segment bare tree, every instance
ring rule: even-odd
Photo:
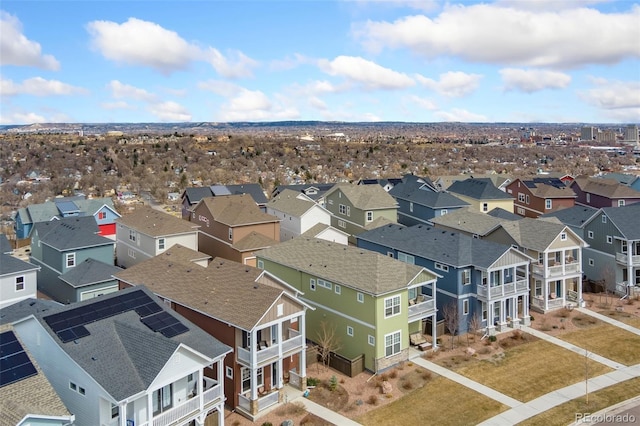
[[[475,340],[475,337],[477,332],[480,328],[481,327],[481,323],[480,319],[478,315],[474,315],[469,319],[468,323],[467,342],[468,347],[469,345],[469,338],[471,334]]]
[[[454,337],[459,327],[459,322],[458,307],[456,302],[452,301],[444,306],[442,310],[446,328],[451,335],[451,350],[454,346]]]
[[[317,337],[317,351],[326,370],[329,363],[331,353],[341,349],[341,345],[339,337],[337,335],[335,325],[331,325],[326,321],[321,321],[320,326],[316,333]]]

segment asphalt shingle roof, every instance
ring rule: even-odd
[[[233,244],[233,247],[237,250],[242,252],[245,251],[251,251],[268,247],[278,244],[279,242],[271,238],[259,233],[255,231],[253,231],[240,240]]]
[[[8,239],[5,234],[0,234],[0,254],[7,254],[13,251],[13,249]]]
[[[232,195],[202,198],[201,202],[208,209],[215,220],[229,226],[236,226],[262,223],[279,222],[278,218],[272,215],[267,214],[260,210],[250,195],[242,194],[240,195]]]
[[[114,241],[105,237],[98,235],[99,229],[96,222],[93,217],[89,216],[69,217],[51,221],[36,223],[33,231],[37,231],[41,244],[46,244],[60,251],[70,250],[74,249],[107,245],[115,245]]]
[[[122,269],[119,267],[107,264],[91,258],[84,261],[64,274],[60,275],[60,279],[75,288],[114,280],[113,275]]]
[[[556,177],[541,177],[535,176],[531,177],[521,178],[522,183],[531,191],[531,193],[540,198],[575,198],[577,197],[572,188],[566,186],[563,181]]]
[[[498,207],[494,208],[485,214],[502,220],[518,220],[522,218],[522,216],[520,216],[512,212],[510,212],[502,208]]]
[[[257,184],[243,184],[225,185],[231,195],[238,194],[247,194],[252,197],[256,204],[263,205],[267,203],[267,198],[261,186]]]
[[[289,189],[285,189],[267,203],[267,207],[284,213],[294,217],[300,217],[316,205],[316,203],[305,198],[304,194]]]
[[[395,185],[388,193],[395,198],[404,200],[429,207],[433,209],[440,208],[453,208],[468,206],[468,203],[447,192],[439,192],[433,190],[433,183],[427,178],[420,178],[409,175],[410,177],[403,178],[403,182]]]
[[[576,205],[576,206],[544,214],[539,217],[541,219],[549,218],[553,217],[558,219],[561,222],[566,225],[578,227],[583,227],[587,222],[591,218],[598,212],[598,209],[587,206],[582,206]]]
[[[583,192],[610,198],[636,198],[640,199],[640,191],[637,191],[621,183],[614,179],[595,178],[583,176],[579,176],[575,180],[573,184],[578,186]]]
[[[347,197],[354,207],[363,210],[388,209],[397,208],[397,204],[394,198],[390,195],[379,185],[358,185],[347,183],[337,183],[331,190],[327,192],[327,196],[335,191],[340,190]]]
[[[602,208],[603,211],[620,231],[623,235],[623,236],[629,240],[640,240],[640,203],[633,204],[621,207],[612,207]]]
[[[149,236],[154,237],[190,233],[197,233],[199,226],[170,214],[154,209],[148,206],[141,206],[129,214],[117,219],[116,222]]]
[[[313,238],[307,238],[301,236],[256,253],[257,256],[324,279],[371,294],[377,295],[404,288],[424,269],[415,265],[410,265],[375,252]]]
[[[469,197],[478,200],[512,199],[510,195],[502,191],[495,186],[489,178],[470,178],[463,181],[456,181],[449,186],[448,191],[457,194]]]
[[[290,189],[294,191],[303,193],[313,200],[316,201],[323,197],[335,184],[333,183],[315,183],[311,184],[283,185],[278,186],[274,189],[272,193],[272,198],[286,189]]]
[[[476,234],[482,236],[486,235],[498,227],[505,219],[499,218],[473,210],[469,208],[463,208],[441,216],[431,219],[432,223],[472,234]]]
[[[0,276],[14,274],[27,271],[34,270],[39,270],[40,267],[27,262],[8,254],[0,253]]]
[[[518,221],[503,222],[501,225],[506,232],[514,239],[519,246],[536,251],[544,251],[558,236],[562,231],[566,229],[566,225],[562,224],[558,219],[550,218],[541,220],[530,218],[524,218]]]
[[[207,187],[190,187],[185,189],[184,194],[188,201],[189,205],[194,205],[198,203],[201,199],[205,197],[209,197],[213,195],[211,188]]]
[[[68,198],[59,198],[39,204],[33,204],[26,207],[24,211],[19,212],[23,223],[36,223],[49,221],[54,218],[61,218],[62,216],[57,203],[68,201],[72,202],[77,206],[81,216],[91,216],[97,212],[102,206],[106,205],[115,212],[115,210],[112,198],[101,198],[85,199],[81,197],[70,197]]]

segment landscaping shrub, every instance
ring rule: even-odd
[[[407,380],[402,383],[402,385],[403,389],[408,390],[410,390],[414,388],[413,382],[409,380]]]
[[[398,374],[398,373],[395,369],[393,370],[389,373],[389,378],[393,379],[397,378]]]
[[[494,335],[492,335],[488,337],[488,341],[491,342],[495,342],[497,341],[497,337]]]
[[[486,346],[481,348],[477,351],[481,354],[485,355],[491,353],[491,349],[492,350],[490,346]]]
[[[330,378],[329,383],[329,388],[332,392],[336,390],[338,386],[338,380],[336,376],[334,375]]]
[[[261,426],[272,426],[274,425],[270,422],[263,422]]]
[[[426,371],[421,374],[422,379],[426,381],[431,379],[432,375],[431,371]]]
[[[377,405],[379,400],[378,396],[374,394],[371,394],[367,400],[367,402],[371,405]]]
[[[307,385],[310,386],[317,386],[319,382],[319,379],[312,377],[308,377],[307,380]]]

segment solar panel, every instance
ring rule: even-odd
[[[190,330],[177,319],[167,312],[163,311],[141,319],[142,322],[154,332],[159,332],[166,337],[170,338]]]
[[[31,376],[37,374],[37,371],[12,330],[0,334],[0,387],[11,384]]]
[[[79,207],[72,201],[62,201],[60,202],[55,202],[55,204],[58,209],[63,216],[66,214],[72,213],[76,213],[80,211]]]
[[[184,325],[183,324],[178,322],[178,323],[172,326],[167,327],[159,331],[166,337],[171,338],[178,335],[188,331],[190,329]]]

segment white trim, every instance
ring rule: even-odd
[[[400,294],[397,294],[384,298],[383,301],[384,317],[385,319],[400,315],[402,312],[401,304],[402,306],[402,298]],[[391,307],[391,313],[387,315],[387,301],[391,301],[390,309]],[[397,306],[397,312],[394,313],[396,307]],[[395,300],[397,297],[397,305],[396,305]]]
[[[310,300],[302,298],[302,300],[309,304],[322,309],[349,320],[374,330],[376,329],[375,325],[368,323],[354,317],[347,315],[343,313]]]

